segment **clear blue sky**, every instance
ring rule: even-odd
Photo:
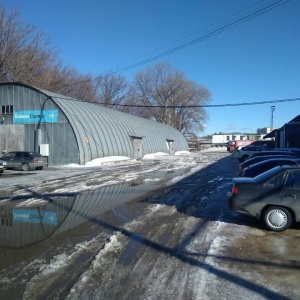
[[[125,0],[5,0],[1,2],[9,9],[18,8],[25,23],[31,23],[44,32],[59,50],[61,60],[75,68],[81,73],[95,75],[109,71],[114,71],[141,61],[207,34],[245,16],[258,8],[277,2],[278,0]],[[208,88],[212,95],[211,101],[212,105],[267,101],[300,98],[300,0],[290,0],[286,3],[237,26],[144,65],[121,72],[130,82],[135,73],[159,62],[168,62],[175,68],[184,72],[187,79],[192,80]],[[273,124],[274,128],[281,127],[300,113],[300,101],[244,106],[206,108],[209,116],[204,135],[218,132],[255,132],[257,128],[270,127],[271,119],[271,105],[275,105]]]

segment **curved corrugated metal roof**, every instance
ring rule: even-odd
[[[179,131],[170,126],[128,114],[115,110],[107,108],[95,103],[85,102],[79,100],[53,93],[48,91],[40,90],[43,93],[50,97],[59,107],[62,110],[69,121],[74,131],[80,152],[80,163],[83,164],[95,158],[110,156],[124,156],[133,157],[133,145],[130,137],[142,138],[143,148],[143,155],[158,152],[164,152],[169,153],[167,140],[174,141],[175,151],[188,150],[188,146],[185,138]]]
[[[30,99],[40,93],[43,97],[43,101],[35,101],[35,105],[39,103],[34,109],[47,109],[50,100],[63,114],[59,120],[66,120],[70,123],[71,129],[74,133],[79,153],[79,163],[82,164],[97,158],[111,156],[126,156],[132,158],[141,157],[147,154],[159,152],[171,153],[182,150],[188,150],[187,142],[183,135],[173,127],[104,107],[96,103],[86,102],[19,83],[4,83],[3,85],[21,86],[30,92],[34,91],[33,95],[23,98],[28,100],[24,101],[24,108],[30,106]],[[138,147],[140,152],[136,153]],[[173,150],[168,149],[171,146]]]

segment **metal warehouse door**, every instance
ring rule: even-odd
[[[167,140],[167,144],[169,149],[169,153],[170,155],[174,155],[175,154],[174,141],[172,140]]]
[[[133,143],[133,158],[136,159],[141,159],[143,157],[142,144],[142,138],[132,137]]]

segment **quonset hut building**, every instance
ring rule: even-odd
[[[35,151],[47,156],[49,166],[62,165],[73,163],[82,165],[93,159],[110,156],[124,156],[140,160],[146,154],[162,152],[173,154],[177,151],[188,150],[187,142],[183,135],[173,127],[103,107],[98,104],[85,102],[19,83],[2,83],[0,87],[1,122],[0,127],[0,152],[16,150]]]

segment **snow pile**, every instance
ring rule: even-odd
[[[142,158],[145,159],[153,159],[157,158],[168,157],[168,156],[172,157],[173,156],[169,154],[164,152],[156,152],[158,153],[147,154]],[[178,151],[173,155],[178,156],[187,156],[191,155],[191,152],[187,151]]]
[[[85,165],[73,164],[64,165],[61,167],[66,168],[70,168],[89,167],[95,167],[107,164],[118,162],[132,161],[134,159],[124,156],[107,156],[109,157],[104,157],[95,159],[86,163]]]
[[[191,152],[187,151],[178,151],[174,154],[177,156],[187,156],[191,155]]]
[[[106,157],[98,158],[92,160],[88,162],[84,165],[74,164],[74,163],[66,165],[60,166],[63,168],[74,168],[91,167],[95,167],[108,164],[112,164],[118,162],[136,161],[136,160],[129,157],[123,156],[110,156]],[[161,152],[156,152],[158,153],[147,154],[141,159],[148,160],[155,159],[165,157],[170,157],[171,155],[167,153]],[[189,156],[191,153],[188,151],[177,151],[174,156]]]
[[[98,166],[104,164],[117,162],[124,161],[128,161],[132,160],[131,158],[124,156],[110,156],[108,157],[98,158],[86,163],[85,166],[87,167],[91,167]]]
[[[143,157],[143,159],[153,159],[166,156],[170,156],[169,154],[162,152],[156,152],[158,153],[148,154]]]

